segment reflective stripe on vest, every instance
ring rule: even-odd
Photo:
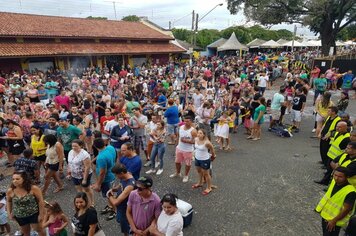
[[[342,211],[345,198],[348,194],[352,192],[356,192],[356,190],[352,185],[348,185],[344,187],[337,192],[331,197],[331,193],[335,185],[335,181],[333,180],[328,189],[326,193],[320,201],[316,208],[316,211],[320,213],[321,217],[326,220],[329,221],[333,219]],[[354,203],[353,209],[342,219],[336,222],[336,225],[340,227],[345,227],[348,223],[350,218],[353,214],[355,209],[355,205]]]
[[[341,120],[342,119],[338,116],[336,117],[335,117],[330,126],[327,133],[328,134],[330,135],[332,130],[333,131],[334,131],[336,126],[337,122]],[[328,116],[324,123],[325,124],[330,118],[330,116]]]
[[[339,165],[343,167],[348,167],[349,164],[356,161],[356,159],[350,160],[346,160],[345,162],[345,160],[348,155],[348,153],[347,155],[346,153],[342,155],[339,161]],[[348,178],[348,182],[356,188],[356,175],[353,176]]]
[[[338,137],[336,136],[340,133],[338,132],[336,132],[334,136],[335,137],[337,137],[336,139],[334,138],[330,141],[331,146],[330,147],[328,151],[327,156],[333,160],[337,157],[341,155],[343,152],[344,151],[339,148],[340,144],[345,138],[349,138],[350,137],[350,133],[347,133],[339,135]]]

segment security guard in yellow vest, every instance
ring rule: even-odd
[[[339,155],[335,158],[333,159],[332,160],[330,155],[330,161],[328,165],[327,171],[325,173],[323,178],[319,181],[313,181],[318,184],[327,185],[329,184],[332,172],[336,167],[341,166],[341,161],[339,160],[343,160],[343,156],[346,155],[344,156],[352,155],[352,153],[353,149],[348,148],[347,150],[346,148],[353,145],[352,143],[356,143],[356,137],[355,135],[349,136],[351,135],[346,135],[347,138],[346,138],[340,142],[339,147],[341,149],[345,149],[345,153],[341,151],[341,155]],[[338,128],[337,128],[339,132],[344,133],[348,126],[344,127],[346,123],[344,121],[340,121],[337,125]],[[337,138],[333,140],[333,142],[337,141],[338,138]],[[333,137],[337,137],[336,135]],[[346,167],[345,165],[342,166]],[[356,132],[352,132],[355,133],[356,133]],[[356,149],[356,144],[355,147]]]
[[[348,168],[342,167],[340,166],[335,169],[333,177],[335,181],[331,183],[327,191],[323,197],[319,202],[315,210],[319,213],[322,218],[322,222],[323,236],[338,236],[341,228],[346,227],[348,223],[350,218],[353,214],[355,209],[356,191],[355,187],[349,184],[347,180],[348,172],[349,172]]]
[[[337,114],[338,112],[338,108],[334,106],[332,106],[328,108],[328,116],[322,127],[321,131],[319,135],[320,141],[320,147],[321,163],[326,167],[328,162],[328,158],[327,154],[329,150],[330,146],[330,137],[332,137],[332,132],[336,130],[335,129],[337,124],[341,119]]]
[[[354,186],[356,189],[356,141],[351,141],[347,146],[345,150],[345,153],[336,158],[332,163],[331,161],[331,167],[334,169],[338,167],[339,166],[346,167],[349,169],[349,173],[348,182]]]

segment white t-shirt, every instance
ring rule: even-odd
[[[104,130],[110,133],[111,133],[112,129],[117,125],[118,125],[118,122],[115,120],[111,120],[107,122],[104,128]],[[115,141],[117,140],[113,140],[111,141]]]
[[[160,215],[157,221],[157,228],[159,232],[164,234],[167,236],[183,236],[183,231],[182,233],[183,225],[183,218],[181,214],[178,210],[172,215],[167,215],[163,210]]]
[[[70,169],[71,175],[73,178],[82,179],[84,174],[84,165],[83,161],[87,159],[90,159],[90,154],[86,151],[83,149],[82,148],[79,154],[78,154],[71,150],[68,155],[68,164]],[[90,167],[89,172],[89,174],[92,173],[92,169]]]
[[[285,99],[284,95],[283,95],[279,93],[275,93],[272,100],[271,105],[271,109],[274,110],[280,110],[283,102],[285,101]]]
[[[259,85],[257,86],[262,87],[267,87],[267,82],[269,81],[269,77],[267,75],[265,76],[260,76],[259,79]]]
[[[4,204],[3,205],[0,209],[0,215],[6,212],[6,201],[5,196],[1,201],[0,199],[0,204]]]
[[[196,109],[200,107],[202,104],[202,103],[204,96],[201,94],[197,94],[195,93],[192,95],[193,103]]]

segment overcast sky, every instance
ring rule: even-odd
[[[237,25],[252,26],[254,23],[247,23],[245,18],[241,13],[237,15],[231,15],[227,8],[226,1],[212,0],[144,0],[55,0],[1,0],[1,6],[0,11],[60,16],[78,17],[97,16],[107,17],[109,19],[115,20],[114,1],[116,6],[116,17],[118,20],[125,16],[130,15],[146,16],[150,20],[167,29],[170,21],[173,27],[191,29],[192,13],[193,9],[201,17],[207,13],[219,3],[224,3],[224,6],[219,6],[199,22],[199,29],[207,28],[220,30],[232,26]],[[278,29],[285,28],[293,32],[293,25],[277,25],[271,29]],[[304,28],[298,27],[297,34],[313,35],[310,31]]]

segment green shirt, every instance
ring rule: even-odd
[[[60,140],[61,140],[65,151],[69,151],[72,149],[71,145],[73,140],[78,139],[79,139],[79,137],[82,133],[82,131],[78,128],[72,125],[70,125],[66,128],[60,127],[58,127],[57,131],[57,135]]]
[[[253,119],[255,121],[257,120],[260,113],[261,112],[263,112],[263,115],[266,111],[266,107],[265,106],[261,104],[262,105],[260,105],[256,108],[254,112]],[[263,123],[264,121],[264,116],[262,116],[259,122],[259,123]]]
[[[318,78],[314,79],[314,86],[316,90],[321,91],[322,91],[322,92],[326,90],[327,82],[326,78]]]

